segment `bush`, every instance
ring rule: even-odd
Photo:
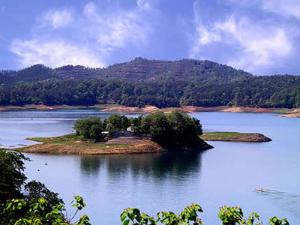
[[[196,146],[201,140],[198,136],[202,134],[202,127],[199,120],[192,118],[186,114],[178,111],[174,111],[169,114],[165,114],[162,112],[156,112],[142,118],[140,128],[140,132],[145,134],[149,134],[153,140],[165,146],[170,148],[191,147]]]
[[[82,136],[83,138],[88,139],[99,140],[103,138],[102,132],[103,130],[103,124],[100,118],[96,117],[88,117],[90,118],[80,119],[75,122],[74,128],[76,132],[76,135]]]
[[[4,151],[0,151],[0,208],[0,224],[11,225],[72,225],[70,224],[79,225],[90,225],[88,216],[83,216],[76,222],[72,222],[78,211],[85,207],[85,204],[83,200],[80,196],[76,196],[73,206],[77,209],[72,218],[68,218],[64,213],[64,204],[62,200],[58,198],[58,194],[51,191],[43,184],[36,181],[32,181],[26,184],[25,182],[27,178],[24,173],[24,160],[28,160],[24,155],[20,153]]]
[[[173,135],[174,137],[174,132],[166,116],[163,112],[155,112],[143,118],[141,122],[141,129],[143,133],[150,134],[151,138],[155,141],[164,145],[168,145],[172,140]]]
[[[150,216],[145,213],[140,212],[140,210],[136,208],[130,208],[126,209],[121,213],[120,218],[123,225],[193,225],[202,225],[203,223],[202,219],[199,217],[199,213],[202,213],[203,211],[200,205],[196,204],[191,205],[186,207],[183,211],[178,214],[171,212],[167,212],[163,211],[158,213],[156,218]],[[263,224],[260,219],[260,217],[256,212],[251,213],[249,217],[245,218],[242,209],[239,207],[232,207],[225,206],[221,207],[218,215],[223,225],[261,225]],[[288,220],[284,218],[280,219],[277,217],[272,217],[269,221],[269,225],[289,225]]]
[[[84,215],[80,217],[78,221],[73,221],[78,212],[86,206],[81,196],[75,196],[75,198],[72,205],[76,210],[72,217],[68,218],[64,213],[65,209],[63,204],[52,205],[44,198],[39,198],[29,202],[22,199],[12,199],[6,202],[3,208],[2,219],[1,224],[10,225],[73,225],[91,225],[88,216]]]
[[[130,120],[125,116],[118,115],[114,114],[116,115],[112,115],[105,120],[106,129],[109,133],[111,136],[114,132],[121,131],[125,131],[130,125]]]

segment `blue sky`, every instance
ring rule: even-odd
[[[171,60],[184,58],[207,59],[249,71],[256,74],[300,74],[300,0],[100,0],[96,1],[80,0],[53,0],[49,1],[35,0],[0,0],[0,69],[17,69],[40,63],[53,67],[69,64],[93,67],[103,67],[114,63],[128,61],[138,56],[153,59],[162,59]]]

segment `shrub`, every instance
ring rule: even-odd
[[[130,121],[126,116],[120,115],[114,114],[116,115],[112,115],[105,120],[106,128],[106,129],[109,133],[111,136],[114,132],[121,131],[125,131],[130,125]]]
[[[100,118],[96,117],[88,117],[90,118],[80,119],[75,122],[74,128],[76,132],[76,135],[82,136],[83,138],[88,139],[99,140],[103,138],[102,134],[103,128],[103,124]]]

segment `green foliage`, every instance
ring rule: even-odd
[[[124,210],[121,214],[120,218],[123,225],[180,225],[202,225],[203,221],[199,217],[199,213],[202,213],[203,211],[200,205],[196,204],[191,205],[186,207],[181,213],[177,214],[173,212],[166,212],[164,211],[157,213],[157,218],[154,218],[144,213],[141,213],[139,209],[135,208],[129,208]],[[234,207],[224,206],[220,208],[218,215],[223,225],[263,225],[258,214],[254,212],[250,214],[248,218],[244,218],[243,210],[239,207]],[[269,221],[269,225],[289,225],[288,219],[280,219],[276,217],[272,217]]]
[[[75,122],[74,128],[76,132],[76,134],[81,136],[86,139],[101,140],[99,139],[103,138],[102,134],[103,128],[103,124],[100,118],[96,117],[88,117],[90,118],[80,119]]]
[[[141,123],[140,132],[145,134],[149,134],[153,140],[169,148],[192,148],[202,143],[198,136],[202,134],[202,127],[199,120],[192,118],[186,114],[178,111],[174,111],[169,114],[165,114],[162,112],[157,112],[150,114],[146,116],[141,119]]]
[[[243,216],[244,216],[243,213],[242,209],[238,207],[229,207],[225,206],[221,208],[218,215],[220,219],[221,220],[223,225],[229,225],[242,224]]]
[[[142,133],[142,129],[141,125],[142,121],[142,117],[140,116],[136,118],[130,118],[130,122],[131,126],[134,131],[134,133],[138,134]]]
[[[78,209],[79,210],[81,210],[86,207],[86,205],[83,198],[80,196],[75,196],[74,199],[74,201],[72,201],[72,206]]]
[[[86,216],[82,216],[77,222],[73,222],[73,220],[79,211],[83,209],[86,206],[83,200],[80,196],[76,196],[72,206],[76,208],[76,211],[71,219],[68,219],[64,213],[64,204],[62,200],[58,198],[58,194],[51,191],[43,184],[36,181],[32,181],[26,184],[26,177],[23,172],[24,170],[24,160],[28,159],[20,153],[5,151],[1,150],[0,153],[0,191],[1,195],[0,208],[0,224],[11,225],[72,225],[70,224],[79,225],[90,225],[89,218]],[[24,189],[24,193],[20,191]]]
[[[79,211],[83,209],[86,206],[81,197],[76,196],[73,206],[76,208],[76,212],[71,219],[67,219],[66,215],[64,213],[65,209],[63,204],[52,205],[44,198],[39,198],[29,202],[22,199],[12,199],[6,202],[4,206],[3,213],[7,219],[5,223],[7,225],[72,225],[70,224],[79,225],[90,225],[89,217],[85,215],[81,216],[78,221],[73,222],[73,220]]]
[[[115,114],[110,116],[105,120],[106,130],[111,134],[112,134],[117,131],[125,131],[130,125],[130,121],[126,116],[120,115]]]
[[[178,111],[174,111],[168,115],[168,119],[172,128],[174,132],[175,136],[173,140],[175,140],[179,143],[185,143],[185,145],[193,147],[191,146],[196,145],[199,139],[198,136],[202,134],[202,126],[200,123],[200,121],[185,114]]]
[[[153,217],[151,217],[144,213],[141,213],[139,209],[133,208],[129,208],[127,209],[126,209],[122,212],[120,217],[121,219],[122,225],[137,225],[135,224],[144,225],[155,225],[156,223]]]
[[[280,219],[279,218],[275,216],[276,217],[272,217],[269,221],[269,225],[289,225],[289,223],[287,219],[286,218]]]
[[[152,217],[144,213],[141,213],[139,209],[134,208],[130,208],[126,209],[122,212],[120,217],[121,219],[122,225],[154,225],[158,224],[171,225],[187,225],[191,224],[196,225],[203,225],[202,220],[198,217],[198,213],[202,212],[202,208],[197,204],[192,204],[184,209],[180,214],[176,214],[172,212],[164,212],[164,211],[157,213],[157,218],[155,219]]]
[[[299,86],[298,90],[295,91],[295,107],[300,107],[300,88]]]
[[[5,202],[8,199],[21,197],[22,196],[21,192],[21,188],[26,179],[26,177],[24,173],[23,174],[24,166],[24,162],[27,158],[23,157],[25,156],[20,153],[3,151],[0,151],[0,204]]]
[[[219,212],[218,215],[221,221],[222,221],[222,225],[262,225],[262,223],[260,220],[260,216],[256,213],[255,212],[251,213],[247,219],[244,218],[244,215],[242,209],[239,207],[232,207],[225,206],[221,207]]]
[[[201,225],[203,224],[201,219],[199,218],[198,213],[199,213],[203,212],[201,206],[197,204],[193,204],[187,207],[178,215],[172,212],[160,212],[157,214],[158,218],[158,221],[165,225],[187,225],[191,224],[196,225]]]
[[[87,139],[94,139],[98,140],[103,138],[102,133],[103,130],[108,131],[109,135],[113,137],[116,132],[125,132],[130,125],[136,135],[151,137],[154,141],[159,143],[163,146],[170,149],[185,148],[192,148],[199,147],[203,142],[199,137],[202,133],[202,127],[199,120],[192,118],[186,114],[178,111],[174,111],[169,114],[166,114],[160,111],[158,111],[143,117],[133,118],[130,119],[122,115],[112,115],[102,122],[99,118],[94,117],[77,120],[74,127],[77,135],[81,136]]]
[[[24,186],[24,187],[26,194],[24,197],[24,199],[28,202],[33,202],[37,200],[38,199],[43,198],[47,200],[48,204],[48,205],[51,209],[52,207],[63,203],[62,199],[59,198],[57,193],[55,193],[49,190],[45,185],[40,182],[36,181],[31,181]]]
[[[173,135],[173,131],[171,126],[166,116],[163,112],[156,112],[150,114],[142,119],[141,124],[141,128],[144,133],[149,134],[153,140],[159,142],[157,143],[165,144],[170,143],[171,139]]]
[[[118,104],[141,107],[147,105],[154,105],[158,107],[174,107],[187,105],[202,106],[225,106],[229,105],[240,106],[267,107],[299,107],[300,103],[299,91],[300,87],[300,77],[284,75],[278,76],[253,76],[242,71],[207,61],[187,61],[173,62],[175,66],[162,62],[162,68],[158,68],[156,63],[152,64],[148,60],[137,62],[143,65],[132,64],[127,68],[127,64],[117,65],[126,69],[120,68],[116,70],[111,67],[97,70],[80,67],[66,67],[55,70],[38,65],[22,71],[0,72],[0,105],[13,105],[36,104],[59,105],[65,104],[72,105]],[[148,68],[143,63],[150,63]]]

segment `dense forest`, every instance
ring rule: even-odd
[[[300,76],[283,75],[265,76],[255,76],[249,73],[227,66],[208,61],[190,60],[168,61],[150,60],[137,58],[129,62],[110,66],[106,68],[91,69],[80,66],[66,66],[54,69],[49,68],[42,65],[37,65],[18,71],[0,71],[0,105],[16,105],[35,104],[58,105],[64,104],[71,105],[118,104],[129,106],[135,106],[154,105],[158,107],[165,107],[191,105],[198,106],[244,106],[267,107],[300,107]]]

